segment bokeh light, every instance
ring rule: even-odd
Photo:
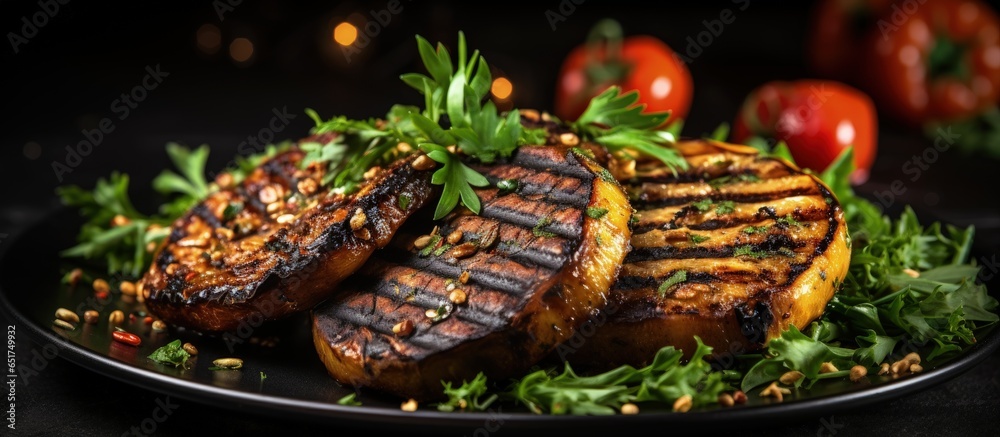
[[[335,27],[334,32],[334,40],[339,44],[343,46],[348,46],[352,44],[357,40],[358,32],[357,27],[348,22],[342,22]]]
[[[248,63],[253,58],[254,52],[254,45],[249,39],[240,37],[242,38],[237,38],[232,41],[229,47],[231,59],[239,63]]]
[[[499,77],[494,80],[491,87],[491,92],[497,99],[504,100],[508,99],[511,96],[513,89],[512,83],[508,79],[503,77]]]

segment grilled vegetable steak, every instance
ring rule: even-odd
[[[411,165],[416,156],[401,159],[386,168],[369,172],[357,191],[350,194],[332,193],[321,184],[325,170],[318,162],[300,169],[305,152],[293,147],[262,163],[240,183],[217,191],[195,206],[172,225],[170,235],[140,283],[146,305],[151,312],[169,324],[207,331],[228,331],[237,329],[243,323],[260,323],[310,309],[333,293],[338,283],[361,267],[374,250],[387,244],[404,221],[422,206],[432,193],[430,181],[431,171],[418,171]],[[330,133],[307,141],[324,142],[334,140]]]
[[[832,192],[814,176],[805,174],[783,160],[758,156],[752,148],[710,141],[679,142],[678,147],[691,167],[675,176],[658,162],[639,163],[635,177],[626,187],[638,218],[631,241],[633,248],[627,257],[595,334],[572,350],[560,349],[560,354],[574,362],[592,367],[607,367],[623,364],[642,365],[652,358],[661,347],[672,345],[689,354],[694,351],[696,335],[715,350],[716,356],[755,351],[793,324],[801,329],[821,314],[847,272],[850,254],[843,212]]]
[[[574,333],[581,323],[605,305],[608,291],[627,251],[631,210],[622,189],[607,171],[566,147],[521,147],[509,161],[491,166],[474,166],[490,180],[491,186],[476,190],[482,201],[481,214],[455,213],[439,222],[412,220],[387,248],[379,252],[345,285],[346,291],[313,311],[313,341],[330,374],[345,385],[368,386],[408,397],[427,398],[441,395],[441,381],[468,381],[481,371],[491,378],[502,378],[523,372]]]

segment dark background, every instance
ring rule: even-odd
[[[465,30],[471,47],[480,49],[496,71],[514,82],[513,102],[521,108],[550,108],[561,57],[584,39],[591,25],[604,16],[619,19],[628,34],[654,34],[679,51],[726,7],[737,17],[689,66],[695,81],[694,101],[684,133],[697,137],[732,119],[747,92],[768,80],[809,77],[803,58],[810,6],[807,2],[750,1],[746,10],[738,10],[743,2],[699,2],[697,6],[583,2],[552,29],[545,10],[559,11],[560,2],[462,4],[401,1],[403,9],[348,62],[330,37],[334,25],[348,18],[361,25],[386,3],[334,2],[312,5],[278,1],[245,1],[219,16],[212,2],[150,2],[146,5],[68,2],[15,53],[8,43],[2,47],[4,124],[0,136],[0,245],[9,243],[18,229],[59,207],[52,190],[64,182],[90,187],[96,179],[115,169],[131,174],[139,206],[152,207],[158,199],[147,194],[150,180],[167,165],[162,146],[169,141],[213,146],[209,168],[218,169],[234,157],[239,144],[268,125],[276,108],[296,116],[275,140],[303,137],[311,125],[302,108],[315,108],[321,115],[382,116],[392,103],[420,104],[421,97],[397,80],[400,74],[419,70],[414,33],[453,46],[457,30]],[[977,255],[995,258],[1000,241],[1000,204],[996,179],[997,161],[948,151],[914,183],[902,171],[902,163],[931,144],[920,134],[884,121],[880,127],[880,151],[869,183],[858,189],[865,194],[886,190],[894,179],[906,180],[908,190],[890,209],[911,203],[924,219],[977,226]],[[131,387],[56,359],[38,382],[20,390],[18,431],[23,434],[119,435],[148,414],[157,394]],[[1000,356],[995,355],[977,369],[945,385],[885,405],[836,416],[838,434],[980,434],[990,432],[1000,418]],[[306,432],[316,429],[184,401],[179,413],[159,430],[172,434],[188,433],[195,423],[199,433]],[[60,183],[50,164],[65,159],[65,146],[75,144],[104,117],[112,117],[116,128]],[[113,101],[140,83],[146,68],[158,66],[169,74],[123,121],[110,109]],[[0,2],[0,31],[21,33],[24,18],[42,10],[38,2]],[[822,427],[819,417],[804,417],[801,423],[758,429],[760,434],[816,435]],[[196,33],[206,23],[221,29],[221,47],[213,55],[198,48]],[[248,38],[255,46],[250,62],[232,61],[227,48],[235,38]]]

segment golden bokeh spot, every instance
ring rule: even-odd
[[[348,22],[342,22],[334,28],[334,40],[339,44],[343,46],[348,46],[352,44],[357,40],[358,32],[357,27]]]
[[[494,80],[491,87],[491,92],[497,99],[504,100],[508,99],[511,96],[513,89],[512,83],[508,79],[503,77],[499,77]]]
[[[216,26],[212,24],[204,24],[197,30],[196,37],[197,45],[200,50],[208,54],[216,54],[221,47],[222,38],[220,29]]]
[[[242,63],[251,59],[254,53],[254,45],[249,39],[240,37],[233,40],[230,45],[230,55],[233,60]]]

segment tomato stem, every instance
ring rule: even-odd
[[[934,44],[927,58],[928,68],[928,75],[931,80],[943,77],[955,77],[964,81],[969,79],[970,73],[967,58],[966,60],[967,47],[963,44],[958,43],[944,36],[938,35],[935,39]]]
[[[622,59],[623,43],[623,30],[620,24],[612,19],[602,19],[593,26],[587,38],[587,62],[586,72],[590,88],[601,86],[608,86],[619,83],[628,75],[631,66]]]

